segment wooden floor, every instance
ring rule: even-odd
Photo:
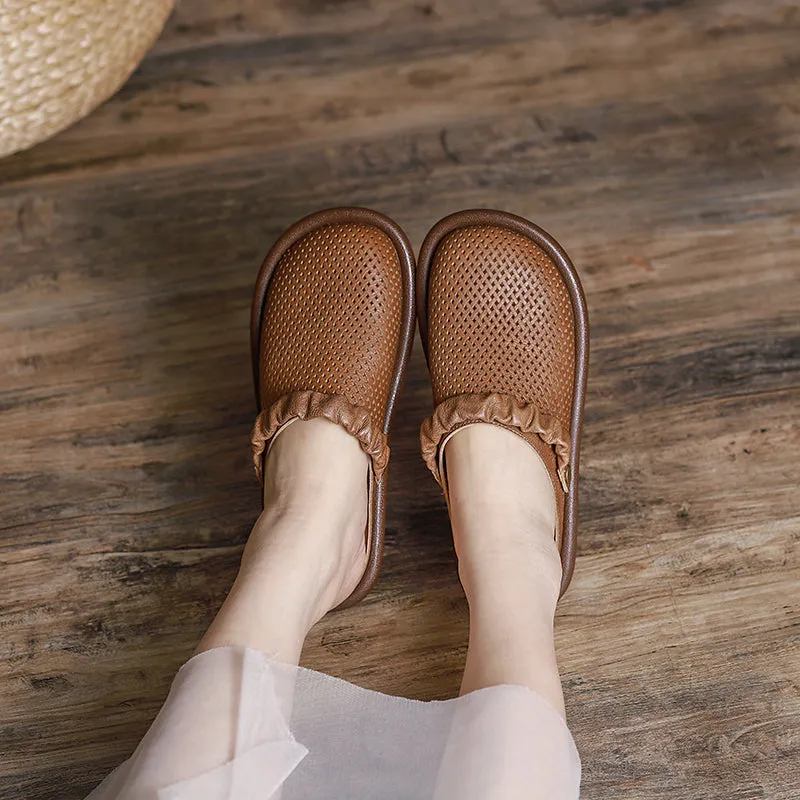
[[[133,750],[232,581],[260,497],[249,462],[248,435],[254,416],[248,359],[248,303],[260,258],[285,226],[312,210],[339,204],[367,205],[397,218],[416,244],[441,215],[466,207],[498,207],[530,217],[562,241],[582,273],[593,327],[581,481],[581,521],[576,578],[558,610],[557,635],[569,717],[583,760],[586,800],[796,800],[800,795],[800,204],[800,10],[795,2],[647,0],[182,0],[153,52],[117,96],[76,127],[35,149],[0,162],[0,795],[7,800],[81,797]],[[419,347],[401,400],[390,479],[386,567],[379,585],[364,604],[326,619],[311,634],[303,663],[373,688],[420,699],[456,694],[468,628],[442,497],[419,457],[416,432],[431,403]]]

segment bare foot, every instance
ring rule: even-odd
[[[255,524],[244,551],[240,570],[229,596],[198,648],[198,652],[228,643],[264,650],[288,662],[297,661],[306,633],[318,620],[350,595],[365,571],[368,556],[366,543],[368,459],[357,442],[340,427],[323,419],[293,422],[277,438],[268,455],[265,469],[264,510]]]
[[[505,584],[511,577],[529,584],[535,577],[559,587],[561,575],[560,559],[555,542],[556,504],[550,476],[535,450],[518,436],[497,426],[478,424],[459,431],[448,444],[446,453],[452,524],[462,583],[479,591],[482,582],[492,581],[502,572]]]
[[[543,695],[563,715],[563,700],[553,645],[553,619],[560,586],[561,564],[555,540],[556,508],[551,478],[536,451],[517,435],[496,426],[480,424],[458,431],[448,444],[446,453],[451,515],[455,545],[459,560],[459,572],[470,606],[470,645],[461,693],[502,683],[525,685]]]
[[[363,575],[367,562],[366,528],[367,520],[367,479],[368,459],[355,439],[338,426],[323,419],[294,422],[281,433],[269,453],[265,473],[264,510],[254,526],[243,555],[242,568],[259,570],[277,580],[277,573],[283,576],[280,582],[287,582],[286,570],[292,570],[291,583],[308,588],[312,624],[349,596]]]

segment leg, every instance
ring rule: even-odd
[[[553,618],[560,587],[561,565],[554,539],[556,508],[551,478],[538,454],[521,438],[496,426],[479,424],[459,430],[447,444],[446,460],[451,518],[461,580],[470,606],[470,638],[461,696],[442,762],[435,795],[436,800],[466,800],[490,798],[498,800],[572,800],[579,795],[580,760],[564,720],[564,706],[553,641]]]
[[[197,648],[198,653],[230,644],[262,651],[286,663],[297,664],[307,631],[326,613],[349,595],[363,574],[367,557],[364,537],[367,514],[367,457],[361,450],[357,441],[341,428],[323,419],[293,422],[279,435],[269,454],[265,473],[264,510],[256,523],[245,548],[239,573],[226,601]]]
[[[122,765],[92,794],[90,800],[154,797],[169,786],[169,797],[202,797],[235,796],[242,774],[268,797],[302,758],[301,747],[292,741],[284,722],[292,701],[294,673],[290,668],[270,670],[266,676],[257,650],[296,666],[307,632],[324,614],[348,596],[363,574],[366,558],[367,459],[356,441],[336,425],[323,420],[292,423],[277,439],[269,455],[265,486],[265,507],[250,536],[233,589],[196,650],[202,661],[193,658],[177,675],[167,701],[133,757]],[[254,757],[261,766],[252,774]]]
[[[447,446],[447,469],[450,494],[450,510],[460,575],[470,606],[470,641],[461,694],[489,686],[508,684],[523,685],[539,693],[564,717],[563,697],[554,649],[553,621],[562,570],[554,536],[556,520],[555,498],[549,474],[535,451],[518,436],[493,425],[478,424],[457,432]]]

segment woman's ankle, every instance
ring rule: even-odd
[[[265,474],[265,505],[247,541],[234,586],[200,646],[200,650],[224,644],[258,648],[285,661],[297,658],[308,630],[324,615],[347,598],[360,581],[367,563],[366,537],[368,460],[356,441],[337,426],[322,420],[293,423],[281,433],[267,459]]]
[[[557,589],[561,578],[560,556],[555,541],[556,510],[551,478],[538,455],[523,439],[508,431],[491,425],[476,425],[458,432],[447,445],[447,470],[451,518],[456,551],[459,558],[459,572],[468,594],[484,584],[497,587],[497,582],[543,580]]]

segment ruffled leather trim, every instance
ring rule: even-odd
[[[484,394],[463,394],[448,399],[439,404],[432,415],[421,426],[420,439],[423,458],[439,484],[443,485],[440,472],[439,449],[447,436],[462,427],[476,423],[494,424],[522,434],[536,433],[545,443],[554,446],[559,480],[565,492],[569,492],[570,480],[570,434],[555,417],[539,412],[534,405],[521,402],[512,396],[496,393]]]
[[[254,466],[259,482],[263,484],[263,472],[264,454],[268,444],[283,426],[294,419],[307,420],[317,418],[324,418],[340,426],[359,441],[361,448],[371,459],[375,478],[379,479],[387,467],[389,456],[388,439],[379,426],[375,424],[367,411],[363,408],[355,405],[342,395],[325,394],[311,391],[303,391],[282,396],[270,407],[259,414],[252,431],[251,442]]]

